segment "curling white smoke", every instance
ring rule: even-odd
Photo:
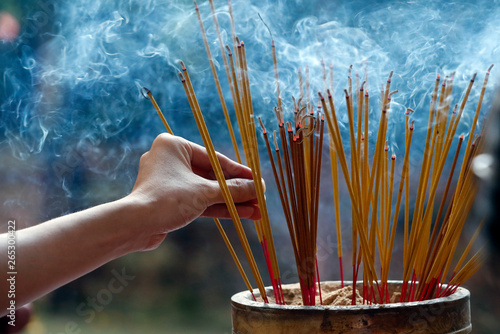
[[[47,22],[37,30],[26,23],[17,42],[1,44],[1,151],[3,155],[37,163],[22,175],[16,175],[22,182],[52,190],[46,192],[47,202],[58,203],[57,209],[50,208],[40,214],[44,219],[122,195],[130,190],[137,167],[137,158],[163,129],[150,105],[141,96],[138,87],[146,86],[151,89],[176,133],[191,140],[200,141],[180,83],[176,76],[179,58],[188,66],[217,149],[233,157],[226,132],[218,130],[224,123],[191,1],[92,1],[75,0],[49,6],[34,5],[23,22],[32,22],[46,12]],[[400,92],[393,99],[389,138],[390,152],[398,154],[403,147],[403,114],[407,107],[415,109],[415,140],[411,167],[418,168],[424,144],[417,139],[425,134],[431,91],[437,73],[446,74],[457,71],[453,99],[458,102],[472,74],[479,71],[480,77],[490,64],[500,59],[500,11],[498,1],[458,2],[413,1],[406,3],[389,3],[382,1],[363,1],[341,4],[332,1],[283,1],[232,1],[237,33],[247,46],[254,109],[270,128],[276,125],[272,110],[276,101],[269,32],[259,18],[259,12],[270,28],[276,43],[284,103],[290,113],[291,97],[299,95],[297,68],[309,65],[311,73],[311,99],[317,103],[316,92],[323,89],[320,60],[333,64],[335,72],[335,98],[343,128],[348,124],[342,92],[346,86],[348,66],[352,64],[362,77],[367,65],[370,95],[375,97],[390,71],[394,70],[393,87]],[[202,2],[200,7],[224,90],[228,90],[208,3]],[[329,169],[323,168],[322,225],[333,231]],[[226,2],[215,1],[224,41],[231,46]],[[469,126],[479,91],[476,86],[465,111],[459,134]],[[273,181],[269,181],[267,199],[278,204]],[[284,228],[282,213],[275,209],[276,232]],[[90,195],[90,184],[99,185],[102,196]],[[378,118],[377,101],[370,108],[370,117]],[[0,199],[5,206],[13,200],[4,193]],[[489,110],[490,87],[483,110]],[[267,166],[267,159],[262,146],[262,163]]]

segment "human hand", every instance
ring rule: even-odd
[[[199,216],[206,216],[224,218],[230,217],[218,183],[215,177],[205,148],[182,138],[173,136],[165,133],[158,136],[153,143],[150,151],[144,154],[141,158],[138,175],[134,188],[128,197],[141,203],[146,203],[148,216],[146,226],[141,226],[148,229],[151,238],[145,249],[152,249],[157,247],[168,232],[181,228]],[[218,153],[219,161],[240,217],[256,220],[260,218],[260,211],[257,204],[256,195],[251,170],[247,167],[237,163]]]

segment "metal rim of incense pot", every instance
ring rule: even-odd
[[[254,301],[249,291],[243,291],[231,297],[233,334],[288,333],[344,333],[416,333],[455,334],[470,333],[472,329],[470,311],[470,294],[468,290],[460,287],[455,293],[450,296],[415,302],[368,305],[342,306],[306,306],[267,304]],[[389,281],[389,287],[396,288],[402,286],[402,281]],[[328,281],[321,284],[336,284],[340,286],[340,281]],[[267,293],[272,296],[272,288],[266,288]],[[253,292],[257,299],[260,295],[257,290]],[[284,290],[290,285],[283,285]],[[353,282],[345,282],[347,286]]]

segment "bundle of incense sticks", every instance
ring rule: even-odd
[[[234,44],[235,58],[228,45],[224,47],[214,6],[212,1],[210,1],[215,26],[223,57],[227,78],[230,88],[240,132],[242,144],[247,165],[251,168],[262,219],[254,222],[258,238],[263,250],[271,283],[273,287],[274,301],[279,304],[285,304],[281,285],[281,280],[269,218],[266,205],[260,167],[260,163],[254,117],[248,75],[244,42],[237,39],[231,7],[229,7],[233,40]],[[228,208],[241,244],[262,298],[265,303],[269,302],[261,276],[233,200],[229,191],[220,165],[189,76],[186,66],[181,62],[182,71],[179,75],[203,141],[206,148],[217,179],[222,190],[225,202]],[[205,47],[228,128],[238,162],[242,162],[231,121],[218,76],[211,53],[202,19],[196,2],[194,2],[196,12]],[[216,224],[229,250],[248,289],[254,298],[253,289],[241,264],[219,220],[215,219]],[[150,90],[144,87],[142,92],[152,103],[168,132],[173,133]],[[227,58],[225,52],[226,47],[229,52]]]
[[[459,139],[444,193],[440,199],[436,197],[442,174],[461,118],[476,76],[472,78],[458,109],[458,103],[450,114],[454,74],[443,79],[440,90],[441,76],[437,76],[432,96],[423,158],[411,225],[409,214],[409,157],[414,127],[413,120],[409,126],[410,108],[405,114],[405,151],[398,191],[394,195],[395,155],[389,157],[386,138],[391,104],[391,95],[398,91],[390,92],[392,72],[381,92],[380,117],[374,155],[370,166],[368,155],[368,117],[369,95],[357,77],[355,91],[359,92],[355,98],[352,94],[352,80],[348,78],[349,91],[345,90],[346,103],[349,120],[349,144],[343,143],[332,95],[327,89],[327,99],[318,93],[327,121],[331,145],[330,154],[336,157],[332,160],[332,178],[338,177],[334,167],[337,157],[341,167],[352,204],[353,282],[357,281],[359,269],[363,268],[363,300],[368,303],[390,303],[388,278],[397,226],[404,192],[404,259],[403,285],[399,301],[415,301],[449,295],[478,270],[483,260],[481,251],[476,252],[467,263],[463,264],[481,228],[480,224],[450,276],[450,267],[456,253],[459,239],[477,191],[470,165],[472,160],[482,149],[481,135],[476,136],[475,131],[491,67],[486,73],[461,166],[460,175],[453,191],[451,188],[453,177],[463,140],[463,134]],[[350,146],[351,153],[349,169],[344,147]],[[452,198],[447,210],[443,216],[448,194]],[[355,122],[353,100],[357,101],[357,117]],[[379,277],[376,270],[376,253],[380,267]],[[437,218],[432,217],[439,206]],[[333,200],[338,201],[338,192]],[[361,131],[363,122],[365,131]]]
[[[247,166],[251,168],[262,218],[254,222],[257,234],[263,250],[271,283],[273,287],[275,303],[284,304],[280,274],[264,193],[264,189],[261,180],[261,171],[251,93],[247,67],[245,45],[243,41],[240,42],[235,32],[231,6],[229,6],[235,57],[227,44],[228,58],[226,56],[217,18],[215,14],[215,8],[213,2],[209,0],[210,5],[222,55],[227,78],[230,88],[237,120],[241,136],[242,145]],[[226,118],[231,138],[235,137],[227,114],[226,103],[222,94],[219,79],[213,61],[203,22],[196,2],[194,2],[197,16],[205,47],[219,96]],[[193,102],[192,109],[201,134],[205,133],[204,144],[213,151],[213,146],[211,142],[198,105],[186,68],[183,64],[182,67],[185,76],[181,75],[188,96]],[[256,282],[263,281],[258,272],[253,271]],[[233,140],[234,148],[239,162],[241,162],[235,140]],[[267,303],[267,296],[261,288],[261,296]],[[226,203],[229,207],[235,204],[227,202],[233,199],[227,198]],[[226,182],[221,174],[222,179],[218,179],[221,185]],[[232,217],[233,221],[240,218]]]
[[[283,157],[283,163],[275,131],[274,138],[277,165],[274,160],[267,132],[260,118],[263,134],[277,186],[292,244],[297,268],[298,268],[299,280],[304,305],[315,305],[316,283],[320,284],[319,275],[317,268],[316,251],[320,178],[322,155],[324,120],[319,111],[316,117],[305,115],[305,106],[299,110],[299,104],[296,104],[294,123],[290,122],[285,123],[283,114],[277,107],[276,112],[279,123],[279,131],[282,145]],[[319,291],[321,301],[321,288]]]
[[[454,73],[444,78],[437,76],[431,100],[425,145],[415,197],[412,217],[410,217],[410,172],[409,160],[415,122],[410,121],[412,110],[407,109],[405,119],[405,145],[398,190],[394,189],[397,159],[395,154],[389,155],[387,137],[392,95],[398,91],[391,91],[391,71],[386,85],[381,87],[380,102],[371,107],[367,86],[367,69],[362,84],[356,71],[353,85],[352,66],[348,69],[348,87],[344,90],[348,119],[349,143],[343,142],[333,96],[334,83],[333,65],[329,65],[329,77],[324,61],[321,62],[324,93],[318,92],[319,103],[316,115],[311,99],[310,72],[308,65],[305,71],[305,90],[303,72],[298,68],[299,100],[293,100],[292,121],[285,122],[285,112],[282,102],[275,44],[271,34],[271,46],[277,96],[277,105],[274,112],[278,120],[278,131],[273,131],[275,154],[274,160],[268,133],[263,121],[259,118],[294,252],[304,305],[315,305],[317,289],[320,284],[316,255],[320,178],[323,150],[323,132],[325,119],[327,124],[341,283],[344,287],[342,255],[341,212],[339,202],[339,164],[350,197],[352,222],[352,274],[354,285],[361,280],[363,284],[363,303],[390,303],[388,279],[398,223],[403,221],[403,285],[399,301],[415,301],[450,295],[479,269],[484,259],[481,250],[468,256],[482,227],[482,222],[477,228],[468,245],[451,271],[453,260],[458,253],[458,243],[477,191],[470,165],[472,160],[483,149],[482,136],[475,133],[490,71],[493,65],[487,70],[461,162],[459,162],[464,135],[454,142],[455,135],[476,77],[472,77],[460,103],[451,108]],[[245,45],[236,35],[231,3],[228,4],[233,48],[223,43],[213,1],[209,0],[211,10],[240,133],[246,163],[252,170],[262,219],[253,223],[262,247],[276,303],[284,304],[280,274],[262,185],[259,153],[247,65]],[[225,181],[186,67],[181,61],[182,71],[179,75],[244,251],[262,299],[269,302],[252,252]],[[195,8],[208,58],[237,160],[242,161],[199,9],[195,1]],[[251,294],[253,290],[237,256],[219,221],[215,221]],[[442,196],[437,198],[445,165],[453,143],[457,144]],[[374,149],[370,149],[369,127],[373,121],[368,118],[370,113],[379,113],[378,130]],[[168,131],[172,132],[150,91],[144,89]],[[456,168],[460,164],[458,182],[453,182]],[[345,147],[350,147],[350,155],[346,154]],[[403,204],[405,212],[399,213]],[[357,302],[353,293],[352,303]]]
[[[254,300],[256,300],[255,296],[254,296],[252,287],[238,257],[221,224],[218,218],[214,218],[214,221],[227,247],[247,287],[253,296]],[[158,114],[164,125],[166,129],[169,134],[174,135],[173,131],[167,121],[163,113],[157,103],[151,91],[147,87],[142,87],[141,92],[145,98],[150,100]],[[237,230],[239,233],[240,240],[241,240],[245,247],[245,252],[248,258],[252,261],[253,257],[246,244],[246,238],[244,232],[240,233],[241,230],[237,224]],[[253,269],[254,267],[252,262],[251,262]]]

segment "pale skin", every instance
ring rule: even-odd
[[[141,157],[138,175],[134,187],[129,195],[121,199],[82,211],[57,218],[16,232],[16,305],[19,307],[40,297],[112,260],[133,252],[157,249],[168,233],[183,227],[200,216],[228,218],[229,214],[217,182],[214,177],[208,156],[204,148],[179,137],[163,134],[155,139],[150,150]],[[260,212],[257,205],[255,190],[250,169],[233,161],[222,155],[218,155],[232,196],[241,218],[260,219]],[[5,316],[9,301],[6,293],[2,293],[0,299],[0,315]],[[7,273],[7,256],[0,256],[1,271]],[[0,248],[6,250],[7,234],[0,234]],[[0,282],[0,291],[9,291],[7,281],[3,278]]]

